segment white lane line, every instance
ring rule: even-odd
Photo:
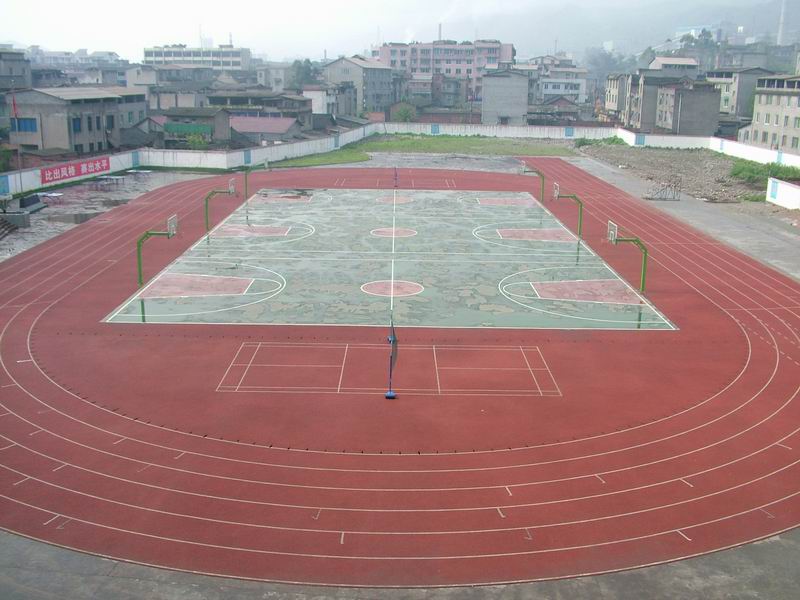
[[[126,437],[122,437],[113,443],[113,445],[116,445],[126,440],[127,439]]]
[[[433,353],[434,363],[436,373],[437,389],[438,394],[441,395],[441,388],[439,371],[438,362],[436,351],[436,347],[435,344],[432,348]]]
[[[675,530],[675,532],[682,536],[682,537],[688,541],[692,541],[692,539],[680,530]]]
[[[185,452],[181,452],[181,453],[172,458],[175,460],[180,459],[182,457],[187,453]]]
[[[33,362],[33,359],[25,359],[23,360],[18,360],[15,362],[19,363],[22,363]]]
[[[500,517],[504,519],[506,518],[506,516],[501,509],[502,508],[496,507],[496,509]]]
[[[30,478],[31,477],[26,477],[14,483],[13,486],[16,486],[21,484],[29,480]]]
[[[36,435],[42,431],[42,429],[38,429],[28,434],[30,436]]]
[[[775,516],[764,508],[760,508],[759,510],[765,514],[766,514],[768,518],[773,519],[775,518]]]
[[[0,387],[5,388],[13,387],[19,385],[15,383],[10,383],[12,384],[6,384]]]
[[[793,448],[780,442],[778,442],[774,445],[776,445],[789,450],[792,450]]]
[[[12,441],[12,443],[8,445],[1,448],[0,447],[0,451],[8,449],[16,445],[16,443],[13,443]]]
[[[57,514],[55,515],[47,521],[42,524],[46,526],[56,519],[60,517],[61,516]]]
[[[346,344],[341,365],[340,375],[337,388],[337,392],[341,391],[342,384],[345,367],[346,359],[349,347],[349,344]]]
[[[692,484],[685,479],[683,478],[681,478],[678,480],[690,487],[694,487],[693,484]]]
[[[323,509],[319,508],[316,513],[316,514],[311,517],[314,520],[319,520],[322,510]]]
[[[606,484],[606,482],[599,474],[595,474],[595,476],[601,483]]]
[[[525,539],[527,540],[531,540],[533,539],[529,528],[525,528],[525,534],[526,532]]]
[[[55,472],[69,465],[65,464],[60,464],[60,465],[54,468],[51,472]]]
[[[344,544],[344,540],[345,534],[344,532],[341,532],[340,541],[339,540],[340,545],[342,545]]]
[[[64,529],[64,528],[68,523],[72,521],[72,519],[68,519],[70,518],[67,519],[59,525],[58,524],[57,529]]]
[[[147,469],[151,466],[151,464],[147,464],[145,465],[136,471],[136,472],[140,473]]]
[[[505,488],[509,496],[513,496],[512,492],[511,491],[508,486],[505,486]]]

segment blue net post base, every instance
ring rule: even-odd
[[[385,393],[385,398],[388,399],[395,399],[396,397],[396,392],[392,390],[390,390]]]

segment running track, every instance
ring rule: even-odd
[[[413,396],[387,403],[380,395],[228,394],[214,392],[222,374],[242,342],[296,342],[310,345],[384,343],[386,332],[372,328],[231,326],[107,325],[100,320],[135,290],[135,238],[177,211],[182,233],[171,240],[151,240],[145,252],[149,278],[203,235],[202,195],[227,178],[180,183],[154,191],[0,265],[0,526],[19,535],[98,555],[180,570],[260,580],[338,585],[429,586],[527,581],[607,572],[689,557],[773,535],[800,524],[800,284],[558,159],[527,159],[566,193],[578,193],[586,205],[585,238],[628,282],[638,282],[639,254],[633,246],[603,243],[608,218],[652,249],[647,296],[679,327],[679,331],[605,331],[401,330],[404,344],[539,347],[561,389],[562,397]],[[320,169],[254,175],[250,187],[392,188],[392,170]],[[400,170],[399,188],[538,191],[536,178],[458,171]],[[577,211],[571,202],[547,200],[546,205],[574,231]],[[211,218],[218,223],[242,198],[214,198]]]

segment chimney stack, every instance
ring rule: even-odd
[[[440,23],[438,27],[438,41],[441,41],[442,39],[442,24]]]

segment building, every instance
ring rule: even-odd
[[[283,142],[302,137],[301,126],[295,118],[273,117],[251,117],[231,116],[230,121],[231,128],[244,135],[255,145],[267,145],[276,141]]]
[[[439,74],[465,82],[465,96],[476,101],[482,97],[482,79],[485,73],[514,64],[515,50],[513,44],[501,42],[497,40],[477,40],[470,42],[458,42],[451,40],[439,40],[426,43],[388,43],[372,50],[372,57],[390,68],[404,72],[411,77],[415,74]]]
[[[140,91],[114,88],[66,87],[33,89],[15,93],[17,118],[11,118],[10,142],[24,151],[42,151],[61,150],[80,154],[106,151],[119,146],[120,129],[145,117],[146,111],[144,94]],[[10,104],[12,99],[7,98],[5,103]]]
[[[31,87],[38,88],[76,85],[77,79],[68,76],[63,70],[59,68],[40,66],[32,66],[31,69],[33,83]]]
[[[606,122],[619,123],[623,122],[625,113],[626,105],[629,95],[629,90],[631,74],[609,74],[606,80],[604,109],[600,114],[600,120]]]
[[[726,115],[751,118],[753,114],[753,101],[757,82],[759,78],[775,74],[770,71],[759,67],[752,68],[734,68],[713,70],[706,73],[706,79],[721,91],[720,106],[719,111]]]
[[[163,125],[164,143],[166,148],[176,148],[185,147],[190,136],[199,136],[206,144],[227,145],[231,139],[230,113],[222,108],[173,108],[164,112],[166,119]]]
[[[655,131],[681,135],[711,136],[717,131],[719,120],[720,90],[711,83],[704,81],[696,81],[684,76],[678,81],[668,83],[662,82],[657,91],[657,110],[655,126]]]
[[[359,113],[387,110],[394,103],[392,68],[381,62],[365,58],[359,55],[355,55],[351,57],[342,57],[330,63],[323,68],[324,77],[327,82],[337,84],[348,82],[353,84],[356,91],[356,100]]]
[[[0,50],[0,91],[6,91],[15,89],[28,88],[32,87],[32,74],[30,61],[26,59],[23,51],[5,50]]]
[[[92,66],[77,70],[71,71],[71,77],[75,80],[78,85],[101,86],[113,85],[114,86],[126,86],[126,67],[108,66],[106,67]]]
[[[291,67],[291,63],[265,61],[263,65],[255,68],[256,78],[257,84],[268,88],[275,92],[282,92],[286,87],[288,80],[288,73]]]
[[[251,51],[247,48],[235,47],[231,45],[221,45],[216,48],[187,47],[185,44],[170,45],[145,48],[143,64],[150,65],[167,65],[198,66],[209,67],[217,71],[226,70],[239,70],[248,71],[251,67]]]
[[[304,85],[302,91],[303,96],[312,100],[312,110],[313,114],[327,114],[333,116],[345,115],[356,116],[356,94],[355,87],[349,82],[337,84],[324,84]]]
[[[660,72],[659,74],[668,77],[683,77],[696,78],[699,73],[699,65],[696,59],[670,56],[658,56],[649,64],[648,69]]]
[[[486,73],[483,77],[483,100],[481,106],[481,123],[491,125],[526,125],[528,109],[528,74],[522,71],[510,69],[505,69]]]
[[[307,131],[313,128],[312,100],[301,95],[278,93],[263,88],[239,90],[218,89],[207,92],[208,106],[226,109],[230,114],[240,116],[289,117],[296,119],[300,124],[302,130]]]
[[[216,74],[212,67],[172,65],[140,65],[130,65],[125,71],[125,77],[126,85],[130,87],[139,86],[154,86],[187,82],[211,81],[215,78]]]
[[[128,61],[120,58],[116,52],[102,51],[89,52],[85,49],[80,49],[75,52],[65,51],[47,51],[34,44],[26,49],[25,53],[32,65],[36,65],[63,69],[67,71],[79,70],[91,67],[103,66],[108,67],[127,67]]]
[[[739,131],[738,139],[741,142],[756,146],[800,154],[800,76],[771,76],[759,78],[755,92],[754,116],[752,124]]]

